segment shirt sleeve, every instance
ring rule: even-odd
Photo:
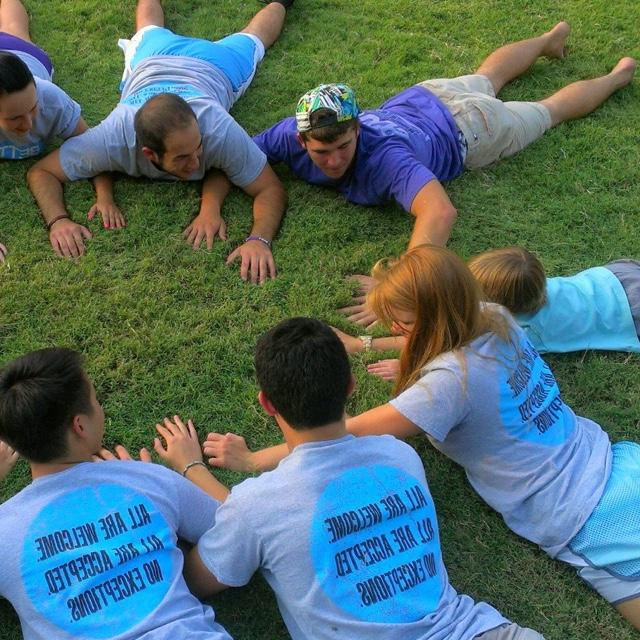
[[[214,499],[188,480],[176,474],[177,503],[179,507],[179,519],[176,535],[194,545],[214,524],[216,513],[221,503]]]
[[[200,539],[197,546],[200,558],[209,571],[222,583],[231,586],[242,586],[248,583],[254,573],[261,565],[262,556],[261,545],[258,540],[242,505],[243,500],[238,496],[237,487],[231,493],[217,511],[215,526],[203,535]]]
[[[62,168],[69,180],[79,180],[93,177],[105,171],[120,171],[127,173],[127,169],[116,162],[115,153],[109,153],[110,145],[113,146],[116,135],[111,122],[111,118],[109,117],[98,125],[77,136],[70,138],[64,142],[60,148],[60,160]]]
[[[395,199],[406,211],[410,212],[413,201],[420,190],[428,183],[437,177],[422,163],[415,156],[412,150],[401,145],[394,145],[385,149],[369,159],[373,168],[372,184],[378,185],[378,189],[387,191],[383,195],[385,200]]]
[[[70,137],[76,129],[81,113],[80,105],[76,102],[55,84],[44,81],[38,81],[38,91],[42,93],[41,102],[41,107],[51,118],[51,135],[59,138],[66,139]]]
[[[298,145],[297,139],[295,137],[295,125],[291,125],[292,118],[288,118],[254,136],[253,140],[261,150],[265,153],[270,164],[276,164],[282,162],[289,164],[287,161],[290,155],[290,146],[294,143]]]
[[[404,416],[432,437],[441,442],[445,440],[450,431],[464,420],[469,410],[469,403],[465,380],[458,370],[444,368],[431,370],[417,382],[390,401],[391,405]]]
[[[219,169],[225,173],[231,182],[240,188],[244,188],[256,180],[267,164],[267,160],[265,155],[246,132],[231,116],[227,116],[226,126],[219,126],[205,139],[205,171],[214,168]]]

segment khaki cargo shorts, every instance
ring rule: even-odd
[[[534,102],[504,102],[496,98],[493,86],[486,76],[475,74],[449,79],[429,80],[418,84],[429,90],[439,98],[451,113],[458,127],[465,137],[468,145],[465,166],[469,168],[479,168],[498,160],[515,154],[541,137],[552,125],[550,112],[545,106]]]

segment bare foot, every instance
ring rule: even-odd
[[[610,72],[609,76],[616,76],[619,83],[619,89],[626,86],[633,80],[637,65],[637,61],[631,57],[623,57]]]
[[[9,445],[2,441],[0,441],[0,480],[7,476],[17,461],[19,457],[18,453],[13,450]]]
[[[566,40],[570,33],[571,29],[570,25],[567,22],[561,21],[557,25],[547,32],[548,40],[547,44],[543,53],[546,57],[551,58],[563,59],[567,53],[565,45]]]

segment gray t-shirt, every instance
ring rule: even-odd
[[[17,160],[39,155],[43,153],[47,144],[55,138],[67,139],[72,135],[76,128],[81,115],[80,106],[61,89],[52,82],[34,77],[34,81],[37,93],[38,111],[34,119],[31,131],[24,136],[17,136],[0,129],[0,159]]]
[[[190,593],[182,576],[183,555],[176,545],[177,536],[194,544],[213,522],[218,503],[177,474],[161,466],[142,462],[80,463],[64,471],[39,478],[0,507],[0,595],[10,601],[19,614],[25,640],[68,639],[72,638],[170,640],[181,638],[229,640],[230,636],[215,622],[212,608],[203,605]]]
[[[607,435],[594,421],[578,416],[562,401],[557,383],[550,369],[531,344],[522,330],[511,321],[512,342],[505,342],[493,333],[484,334],[457,353],[449,352],[435,359],[424,368],[422,379],[391,401],[391,405],[426,433],[435,447],[463,467],[472,486],[489,505],[500,513],[512,531],[543,547],[552,557],[571,540],[591,514],[603,492],[611,467],[611,445]]]
[[[276,594],[284,621],[293,640],[348,638],[352,640],[436,640],[466,640],[507,621],[493,608],[456,592],[450,584],[442,559],[436,515],[420,459],[410,446],[389,436],[345,437],[340,439],[300,445],[272,471],[237,485],[217,513],[215,526],[198,542],[198,551],[205,565],[221,582],[234,586],[245,585],[259,567]]]
[[[224,172],[233,183],[242,188],[247,186],[257,178],[266,165],[266,157],[248,135],[228,113],[233,97],[230,83],[213,66],[198,59],[178,56],[157,56],[142,61],[135,69],[123,89],[121,102],[102,123],[62,145],[60,155],[62,169],[71,181],[91,177],[105,171],[117,171],[136,177],[143,176],[156,179],[176,180],[177,178],[157,168],[137,149],[134,122],[135,113],[148,99],[159,93],[168,92],[180,95],[189,103],[197,118],[202,138],[203,153],[199,169],[190,176],[188,180],[201,180],[209,169],[216,168]]]

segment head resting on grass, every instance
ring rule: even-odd
[[[81,356],[77,352],[62,348],[48,348],[29,353],[7,364],[0,373],[0,439],[4,440],[30,462],[47,463],[64,458],[68,451],[69,433],[79,415],[94,418],[99,422],[93,387],[84,371]]]
[[[344,346],[327,324],[315,319],[298,317],[286,320],[275,326],[261,337],[255,350],[255,368],[261,394],[294,430],[307,430],[321,427],[338,422],[343,418],[347,399],[353,387],[350,365]]]
[[[202,151],[202,137],[195,114],[189,105],[183,98],[171,93],[160,93],[147,101],[136,113],[134,123],[137,146],[146,158],[160,169],[183,179],[187,179],[199,168]]]
[[[373,267],[372,274],[380,283],[367,295],[367,301],[377,316],[383,323],[407,337],[408,342],[401,354],[399,375],[396,381],[396,392],[402,391],[419,379],[424,366],[443,353],[459,350],[487,331],[493,331],[506,340],[509,336],[508,323],[496,310],[481,305],[482,294],[479,286],[464,262],[450,250],[432,245],[421,245],[405,253],[401,258],[382,260]]]
[[[0,128],[6,132],[20,137],[26,135],[32,128],[34,119],[38,111],[38,98],[33,75],[25,63],[17,56],[9,52],[0,52]]]
[[[468,265],[470,270],[483,289],[486,299],[506,307],[513,314],[533,313],[539,311],[544,305],[546,301],[546,279],[544,269],[540,261],[534,254],[519,246],[514,246],[493,250],[482,253],[469,260]]]

